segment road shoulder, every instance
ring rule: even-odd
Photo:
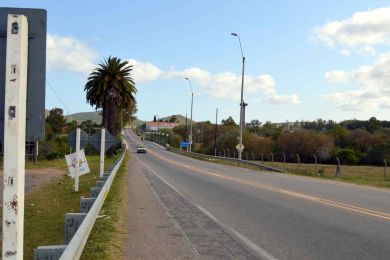
[[[127,259],[198,259],[197,253],[185,236],[181,230],[173,220],[167,213],[163,206],[155,194],[152,188],[143,175],[142,169],[136,159],[133,152],[129,157],[129,169],[127,178],[128,196],[128,203],[127,226],[128,230],[127,255]]]

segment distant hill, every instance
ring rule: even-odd
[[[99,111],[94,111],[92,112],[81,112],[68,115],[65,116],[65,117],[68,123],[74,120],[77,121],[84,121],[91,120],[92,122],[100,124],[102,119],[102,118]]]
[[[182,115],[178,114],[177,115],[173,115],[161,118],[159,119],[162,119],[164,121],[169,121],[172,116],[175,116],[177,120],[176,122],[180,124],[183,124],[183,126],[186,122],[186,117]],[[187,118],[187,122],[189,125],[190,121],[190,117]],[[192,122],[195,123],[195,121]]]

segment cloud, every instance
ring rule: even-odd
[[[358,52],[361,54],[366,55],[375,56],[376,54],[376,50],[373,48],[367,45],[363,46],[362,48],[360,48]]]
[[[350,56],[352,54],[350,50],[346,49],[343,49],[339,51],[339,54],[343,56]]]
[[[342,70],[333,70],[335,71],[330,71],[325,73],[325,77],[327,82],[332,83],[338,83],[347,81],[349,76],[348,73]]]
[[[316,42],[322,43],[331,47],[337,44],[353,47],[353,46],[362,45],[390,44],[390,7],[384,7],[368,11],[354,13],[351,18],[339,21],[332,21],[320,26],[315,27],[312,31],[312,34],[310,38]]]
[[[241,76],[231,72],[223,72],[215,74],[198,67],[194,67],[182,70],[171,69],[165,71],[148,62],[142,62],[129,59],[130,64],[134,65],[133,72],[133,77],[136,83],[163,79],[178,78],[184,79],[186,77],[190,77],[193,83],[203,88],[210,95],[220,98],[236,100],[240,100]],[[264,101],[273,104],[295,104],[299,103],[298,95],[283,95],[277,94],[275,82],[271,75],[265,74],[254,77],[248,75],[244,77],[245,87],[245,95],[248,96],[261,95]]]
[[[47,37],[47,65],[48,69],[63,69],[80,73],[86,74],[90,73],[95,66],[98,58],[98,54],[92,49],[77,39],[72,37],[63,37],[56,35],[50,35],[50,33]]]
[[[373,65],[366,65],[349,72],[341,71],[335,71],[327,72],[325,76],[329,82],[342,82],[349,81],[358,85],[357,89],[332,93],[326,96],[328,99],[333,101],[341,108],[347,110],[359,110],[390,109],[390,53],[381,54]]]

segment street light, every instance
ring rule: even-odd
[[[240,48],[242,56],[242,76],[241,89],[240,116],[240,127],[239,144],[238,155],[238,159],[242,159],[242,144],[243,126],[244,125],[243,118],[244,104],[243,99],[244,81],[244,76],[245,62],[245,58],[242,49],[241,41],[239,35],[236,33],[231,33],[231,35],[237,37],[239,41]]]
[[[193,92],[190,78],[187,77],[184,79],[188,80],[191,91],[191,112],[190,127],[189,144],[189,152],[193,151],[192,150],[192,122],[193,106]]]

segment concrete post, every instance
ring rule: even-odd
[[[74,185],[75,192],[78,192],[79,188],[79,171],[80,165],[79,161],[80,147],[80,128],[78,127],[76,131],[76,143],[75,162],[75,187]]]
[[[101,131],[101,138],[100,155],[100,177],[103,177],[104,171],[104,167],[105,145],[105,128],[102,128]]]
[[[338,157],[336,157],[337,163],[336,171],[335,176],[337,177],[341,177],[341,176],[340,161]]]
[[[25,166],[26,103],[27,93],[28,40],[28,22],[26,17],[22,15],[8,15],[7,22],[7,38],[6,61],[5,86],[4,128],[4,151],[3,182],[3,224],[2,259],[23,260],[24,211]]]
[[[68,244],[74,235],[84,219],[87,214],[85,213],[67,213],[65,216],[65,236],[64,238],[66,246]]]

